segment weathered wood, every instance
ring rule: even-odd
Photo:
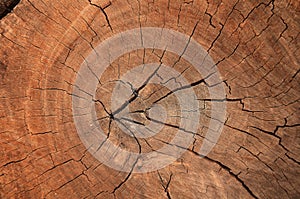
[[[0,55],[0,198],[190,198],[299,198],[300,178],[299,91],[299,34],[300,30],[299,1],[295,0],[246,1],[196,0],[192,1],[100,0],[91,1],[49,0],[22,0],[12,11],[15,1],[1,1],[0,9]],[[168,118],[161,132],[152,138],[136,138],[124,133],[118,122],[117,114],[112,110],[111,99],[114,87],[125,73],[141,64],[158,63],[173,67],[190,83],[194,82],[193,86],[198,100],[200,113],[199,126],[194,142],[178,160],[166,167],[149,173],[120,172],[103,164],[90,153],[79,137],[74,123],[72,102],[75,82],[82,64],[90,53],[102,42],[121,32],[142,27],[157,27],[175,30],[188,36],[202,45],[215,62],[222,81],[217,84],[225,88],[226,94],[225,99],[212,99],[209,94],[210,87],[216,86],[200,80],[204,78],[185,58],[172,52],[155,49],[139,49],[122,55],[107,68],[99,80],[94,101],[99,124],[111,141],[122,148],[129,151],[147,153],[170,143],[180,126],[180,104],[174,94],[168,94],[171,90],[163,86],[149,83],[140,87],[128,106],[136,125],[148,125],[151,121],[148,108],[155,104],[165,107]],[[218,142],[209,154],[202,158],[199,152],[212,119],[211,108],[213,102],[218,103],[226,102],[226,120]],[[168,74],[158,72],[156,78]]]

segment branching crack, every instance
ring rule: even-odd
[[[102,8],[102,7],[96,4],[92,3],[92,0],[88,0],[90,4],[91,5],[97,7],[102,12],[105,17],[107,23],[111,31],[113,32],[113,29],[110,23],[107,13],[105,11],[105,7],[106,9],[109,5],[110,7],[111,1],[110,4]]]
[[[161,182],[162,187],[163,187],[165,192],[167,195],[168,199],[171,199],[171,197],[170,193],[168,189],[172,179],[173,173],[171,173],[168,180],[166,186],[161,175],[159,171],[157,171],[159,178]]]

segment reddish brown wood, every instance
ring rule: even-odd
[[[184,198],[299,198],[300,179],[299,94],[299,34],[300,30],[299,1],[295,0],[247,1],[215,0],[169,1],[165,0],[151,1],[96,0],[91,2],[82,0],[22,0],[15,8],[0,21],[0,173],[0,198]],[[76,76],[84,57],[101,42],[120,32],[138,27],[165,27],[189,35],[204,47],[217,64],[226,91],[227,109],[227,119],[218,143],[206,158],[201,158],[197,153],[201,145],[208,126],[210,101],[205,84],[200,84],[195,88],[202,91],[197,93],[203,104],[206,115],[200,121],[203,128],[199,128],[195,143],[176,162],[158,171],[142,174],[120,172],[103,165],[88,152],[78,136],[73,120],[71,95]],[[118,65],[121,75],[132,67],[141,63],[159,61],[162,54],[160,50],[137,50],[121,57],[109,67],[100,81],[106,82],[118,79]],[[125,143],[124,147],[133,151],[138,149],[133,138],[118,137],[121,132],[113,121],[110,128],[115,135],[110,138],[116,143]],[[105,89],[100,88],[97,93],[108,108],[112,85],[107,84]],[[161,90],[146,102],[136,101],[130,105],[132,109],[138,109],[141,103],[150,104],[166,94],[167,90]],[[152,149],[144,141],[141,148],[145,152],[160,147],[164,143],[149,139]],[[178,56],[168,52],[161,61],[167,65],[173,65]],[[177,128],[166,127],[160,138],[167,141]],[[184,75],[190,81],[202,79],[201,75],[192,70]],[[176,99],[171,97],[163,102],[165,106],[170,106],[172,110],[176,108]],[[159,88],[149,84],[139,95],[146,96],[152,91]],[[188,66],[186,60],[182,59],[174,66],[179,71]],[[102,106],[96,106],[97,114],[101,116],[106,114]],[[109,118],[99,122],[104,129],[108,129]],[[138,114],[135,119],[143,123],[147,120]],[[179,122],[174,118],[174,125]]]

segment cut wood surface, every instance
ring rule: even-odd
[[[0,9],[0,107],[0,198],[277,198],[300,198],[300,115],[299,111],[300,83],[299,75],[300,39],[300,2],[296,0],[272,0],[268,1],[254,0],[118,0],[21,0],[15,7],[16,1],[1,1]],[[112,168],[97,159],[86,146],[79,135],[73,112],[74,85],[89,54],[95,51],[98,45],[110,38],[125,31],[145,27],[156,27],[175,31],[187,35],[186,47],[193,40],[200,44],[212,59],[221,81],[210,83],[210,77],[200,73],[184,56],[167,50],[146,48],[133,50],[113,60],[100,77],[92,102],[95,106],[97,122],[111,142],[122,149],[140,154],[157,150],[170,144],[179,129],[193,134],[193,141],[176,161],[158,170],[144,173],[126,172]],[[132,97],[121,108],[113,110],[112,103],[113,94],[117,84],[135,67],[152,63],[160,63],[177,71],[179,75],[165,79],[170,73],[157,69],[149,79],[145,78],[143,85],[135,86],[135,82],[145,77],[140,74],[123,84],[132,89]],[[194,100],[200,105],[196,111],[200,113],[197,130],[190,132],[180,127],[180,101],[173,90],[164,86],[170,81],[178,86],[176,92],[188,88],[177,81],[182,77],[188,82],[195,93]],[[211,119],[223,125],[220,136],[212,150],[204,158],[199,152],[211,127]],[[161,126],[161,131],[152,137],[137,138],[126,125],[145,126],[153,122]],[[223,122],[212,115],[212,103],[226,103],[226,116]],[[225,96],[221,99],[212,99],[209,90],[217,86],[224,88]],[[133,120],[122,121],[117,116],[127,105]],[[161,80],[161,84],[150,83],[152,76]],[[155,117],[166,114],[167,120],[162,122]]]

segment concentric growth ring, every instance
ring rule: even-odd
[[[153,136],[159,132],[166,117],[164,109],[158,105],[154,105],[148,109],[145,113],[150,122],[149,124],[143,126],[131,123],[131,118],[129,112],[128,104],[138,96],[135,89],[140,89],[147,84],[161,84],[161,79],[169,79],[172,77],[178,77],[175,83],[171,81],[163,85],[175,94],[180,106],[180,127],[171,142],[158,150],[147,153],[138,153],[125,150],[111,142],[104,133],[97,120],[95,105],[94,100],[99,79],[110,64],[119,57],[134,50],[143,49],[157,49],[174,53],[188,61],[205,78],[205,82],[209,85],[208,90],[211,99],[225,99],[225,92],[218,72],[213,61],[204,49],[194,40],[190,37],[178,32],[164,28],[146,27],[144,28],[129,30],[115,35],[99,44],[86,58],[80,68],[74,87],[72,100],[73,104],[73,111],[74,119],[77,131],[81,139],[85,146],[92,155],[101,162],[110,167],[119,171],[143,173],[158,170],[170,164],[180,157],[185,150],[191,145],[194,139],[194,133],[198,131],[200,113],[198,103],[192,85],[174,69],[161,63],[154,63],[137,66],[123,75],[112,93],[110,118],[111,117],[118,121],[124,121],[117,124],[121,130],[136,139],[141,138],[147,138]],[[211,101],[211,110],[209,127],[199,153],[204,156],[210,152],[216,143],[222,130],[226,112],[226,101]],[[163,122],[157,123],[151,122],[152,117]],[[197,110],[195,111],[183,111],[185,110]],[[160,74],[155,77],[154,74]]]

